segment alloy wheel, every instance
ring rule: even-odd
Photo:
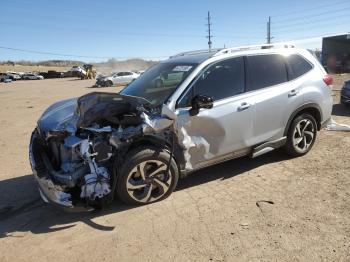
[[[172,180],[172,176],[169,171],[167,175],[167,164],[161,161],[157,160],[147,160],[138,164],[132,169],[128,175],[126,185],[127,191],[130,197],[136,201],[142,203],[146,203],[153,202],[157,200],[167,193],[170,187]]]
[[[301,119],[303,120],[299,121],[295,127],[293,134],[293,144],[295,148],[298,152],[303,153],[307,151],[312,144],[314,140],[315,134],[315,127],[313,123],[313,122],[308,119]]]

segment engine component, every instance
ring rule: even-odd
[[[107,195],[111,192],[110,187],[110,181],[108,172],[105,167],[99,167],[96,163],[95,157],[100,154],[96,152],[91,153],[90,151],[92,147],[91,144],[92,144],[87,138],[81,142],[80,147],[80,153],[84,160],[88,163],[91,173],[84,176],[84,183],[81,188],[81,192],[80,197],[83,198],[87,198],[91,200],[95,200],[97,198],[102,198]]]
[[[91,200],[95,200],[97,198],[102,198],[107,195],[111,192],[110,187],[109,179],[109,175],[105,167],[98,167],[95,173],[89,174],[84,176],[85,183],[81,188],[81,192],[80,197],[83,198],[87,198]]]

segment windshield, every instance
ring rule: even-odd
[[[121,94],[135,96],[144,98],[149,101],[152,105],[156,106],[160,105],[165,102],[168,98],[176,89],[182,82],[194,69],[198,64],[190,63],[161,63],[152,67],[143,74],[138,78],[127,86],[121,91]]]

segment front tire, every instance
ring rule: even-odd
[[[118,175],[117,184],[117,193],[120,199],[126,204],[139,205],[143,205],[166,199],[173,191],[178,183],[179,174],[177,166],[173,158],[171,160],[168,174],[166,174],[170,156],[169,152],[161,149],[143,147],[132,151],[127,155],[126,160]]]
[[[106,82],[105,86],[107,87],[111,87],[113,84],[113,82],[109,80],[107,81]]]
[[[311,114],[305,113],[296,117],[292,122],[289,128],[287,135],[287,142],[285,148],[286,153],[294,157],[302,156],[306,154],[310,151],[313,146],[316,139],[317,133],[317,124],[315,119]]]

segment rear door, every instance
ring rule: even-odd
[[[125,79],[124,72],[120,72],[118,73],[117,73],[113,79],[114,84],[120,84],[124,83],[124,77]]]
[[[124,79],[124,83],[130,83],[133,79],[133,73],[131,72],[124,72],[124,76],[125,74]]]
[[[183,96],[178,104],[177,115],[177,128],[185,147],[189,146],[187,162],[195,169],[202,166],[206,165],[224,158],[231,158],[235,156],[235,152],[246,149],[251,145],[254,105],[253,100],[246,96],[244,92],[245,88],[245,82],[244,61],[243,57],[236,57],[217,62],[211,65],[201,73],[194,83]],[[191,99],[198,94],[212,97],[214,101],[213,109],[201,109],[197,115],[190,116],[189,112]]]
[[[292,83],[288,81],[288,73],[285,61],[285,57],[279,54],[265,54],[263,55],[252,55],[246,57],[247,73],[248,77],[247,92],[254,97],[255,107],[254,123],[253,130],[254,144],[258,144],[266,141],[270,141],[282,137],[285,129],[286,123],[294,110],[303,104],[303,97],[300,91],[300,88],[297,83]]]

